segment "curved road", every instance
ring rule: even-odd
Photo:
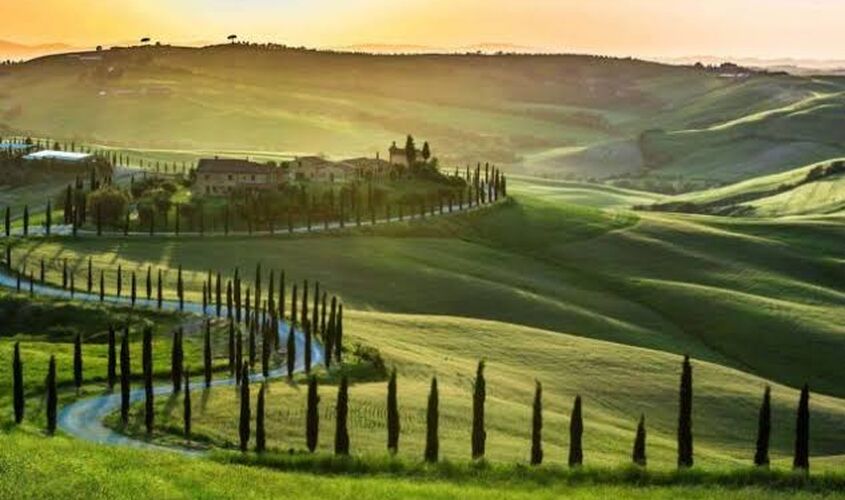
[[[63,431],[78,438],[97,443],[172,451],[195,455],[202,452],[183,447],[167,447],[143,441],[115,432],[104,425],[103,420],[110,414],[120,410],[120,393],[106,393],[105,394],[79,400],[61,408],[58,415],[58,427]],[[21,278],[21,291],[28,290],[31,284],[34,293],[40,296],[71,299],[70,291],[40,284]],[[304,333],[294,330],[297,357],[294,369],[299,372],[304,370]],[[312,345],[312,364],[316,366],[324,361],[324,353],[321,345],[315,340]],[[17,278],[4,271],[0,271],[0,286],[15,289],[17,285]],[[185,301],[183,311],[206,316],[201,304]],[[280,322],[278,332],[280,345],[285,345],[291,329],[287,323]],[[154,396],[168,396],[173,393],[172,384],[164,384],[154,387]],[[99,302],[99,295],[77,292],[72,295],[73,300]],[[128,297],[106,296],[104,302],[121,305],[131,305]],[[144,388],[138,388],[130,391],[130,404],[144,399]],[[158,303],[154,300],[137,299],[135,307],[155,309]],[[212,387],[235,385],[235,378],[225,378],[212,381]],[[175,301],[164,301],[161,306],[163,310],[179,311],[179,304]],[[281,368],[269,372],[268,379],[279,378],[286,375],[286,369]],[[264,380],[263,374],[258,373],[250,375],[250,380],[257,381]],[[224,316],[227,311],[224,305]]]

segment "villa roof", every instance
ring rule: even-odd
[[[263,174],[271,172],[273,167],[241,159],[200,159],[197,169],[198,173],[252,174],[259,173]]]

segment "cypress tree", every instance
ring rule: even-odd
[[[74,347],[73,369],[74,377],[74,384],[78,395],[79,394],[83,380],[83,370],[82,347],[81,333],[78,333],[75,338]]]
[[[318,407],[319,403],[318,386],[316,377],[312,375],[308,381],[307,405],[306,424],[306,439],[308,450],[313,453],[318,445],[319,419]]]
[[[685,356],[682,367],[682,373],[680,387],[680,396],[678,434],[678,467],[683,468],[693,467],[693,447],[692,424],[692,368],[690,362],[689,356]]]
[[[242,365],[240,389],[240,413],[239,432],[240,448],[242,452],[247,452],[250,435],[250,423],[251,417],[250,402],[249,379],[249,368],[247,364]]]
[[[256,418],[256,453],[262,453],[265,451],[266,447],[265,420],[265,383],[262,383],[260,387],[257,401]]]
[[[151,266],[148,266],[146,277],[146,298],[148,301],[152,300],[152,271]]]
[[[579,394],[575,400],[570,422],[570,443],[568,463],[570,467],[577,467],[582,465],[583,461],[582,439],[583,431],[582,408],[582,401]]]
[[[157,305],[158,309],[162,308],[163,299],[162,282],[162,273],[161,269],[158,269],[157,278]]]
[[[87,266],[87,275],[86,290],[88,294],[92,293],[93,285],[93,273],[92,260],[89,256]]]
[[[118,265],[116,281],[116,293],[117,297],[121,297],[122,293],[122,266]]]
[[[243,363],[243,345],[242,332],[239,327],[236,334],[236,350],[235,359],[236,379],[236,383],[241,384],[241,377],[245,363]]]
[[[285,307],[286,293],[285,272],[280,270],[279,279],[279,286],[278,303],[279,311],[278,316],[281,321],[285,321]],[[276,347],[278,348],[278,344]]]
[[[230,375],[235,375],[235,339],[234,324],[231,318],[228,322],[228,366]]]
[[[144,381],[145,403],[145,425],[147,434],[151,434],[153,430],[154,420],[154,398],[153,383],[152,332],[150,327],[145,327],[143,333],[142,358],[142,366]]]
[[[309,374],[311,371],[312,359],[312,326],[310,320],[306,319],[304,323],[303,323],[305,339],[304,346],[304,366],[306,374]]]
[[[221,317],[222,306],[222,302],[221,300],[222,296],[221,281],[221,275],[218,271],[216,275],[215,292],[215,297],[216,315],[218,318]]]
[[[647,466],[646,447],[646,437],[645,418],[642,414],[638,424],[632,455],[633,464],[643,467]]]
[[[770,462],[769,457],[769,446],[771,427],[770,386],[766,386],[762,403],[759,411],[758,424],[758,431],[756,443],[756,450],[754,460],[755,466],[762,467],[768,467]]]
[[[269,377],[270,365],[271,343],[272,321],[269,323],[265,322],[262,329],[262,373],[265,379]]]
[[[533,465],[540,465],[543,460],[542,437],[542,428],[543,424],[542,415],[542,386],[540,382],[536,380],[535,393],[533,407],[532,432],[532,437],[531,456],[530,463]]]
[[[19,342],[16,342],[14,347],[13,364],[13,383],[14,415],[16,424],[20,424],[23,421],[25,404],[23,379],[22,362],[20,354],[20,347]]]
[[[183,330],[180,326],[173,334],[172,340],[171,363],[171,377],[173,385],[173,392],[178,393],[181,389],[181,383],[183,376],[183,363],[184,359],[183,346]]]
[[[226,298],[227,318],[231,320],[233,319],[233,298],[232,300],[233,292],[232,281],[227,279]]]
[[[28,236],[29,224],[29,214],[28,205],[24,205],[23,220],[23,234],[24,236]]]
[[[309,287],[308,282],[306,279],[303,284],[302,293],[302,305],[301,318],[300,323],[305,330],[306,324],[309,320],[308,315],[308,297]]]
[[[341,379],[337,397],[336,412],[335,454],[345,456],[349,454],[349,437],[347,425],[348,413],[348,380],[346,375],[344,374]]]
[[[190,382],[190,378],[188,370],[186,370],[184,376],[184,385],[183,408],[183,431],[185,439],[190,441],[191,437],[191,430],[192,410],[191,403]]]
[[[802,387],[797,413],[795,439],[795,447],[793,465],[793,469],[805,471],[806,474],[809,470],[809,388],[807,384]]]
[[[438,433],[439,425],[439,398],[437,380],[436,376],[432,378],[430,393],[428,399],[426,423],[426,442],[424,456],[425,461],[432,463],[437,462],[439,454],[439,437]]]
[[[67,260],[65,257],[62,261],[62,288],[63,290],[67,290],[68,286],[68,277]],[[10,267],[11,269],[11,264]]]
[[[57,404],[56,370],[55,356],[51,355],[49,363],[48,373],[46,379],[46,402],[47,434],[52,436],[55,432],[56,426]]]
[[[205,325],[204,346],[204,375],[205,387],[208,388],[211,386],[212,378],[212,352],[211,343],[210,324],[210,320],[206,319]]]
[[[239,271],[236,266],[235,270],[233,282],[234,292],[234,306],[235,308],[234,312],[237,324],[241,322],[241,284],[239,276]]]
[[[322,295],[321,302],[320,329],[319,330],[320,334],[325,342],[327,327],[327,293],[324,291]]]
[[[108,386],[110,391],[112,391],[116,382],[116,352],[115,331],[113,325],[109,325],[108,332],[108,350],[107,373]]]
[[[137,292],[136,281],[136,272],[133,270],[131,274],[131,289],[130,293],[131,301],[131,305],[134,307],[136,303]]]
[[[391,455],[395,455],[398,451],[400,431],[400,423],[398,405],[397,382],[397,377],[396,368],[394,367],[391,372],[388,383],[387,406],[387,430],[388,434],[387,441],[387,448]]]
[[[310,324],[311,328],[311,336],[319,336],[319,311],[320,287],[319,282],[315,282],[315,289],[313,299],[312,315]]]
[[[334,336],[335,337],[333,342],[334,346],[334,352],[337,363],[341,364],[342,360],[342,353],[343,331],[343,304],[339,304],[338,309],[338,313],[336,321]]]
[[[254,368],[255,363],[257,355],[256,350],[256,329],[257,323],[254,321],[248,323],[248,361],[251,368]]]
[[[297,285],[298,284],[294,283],[292,288],[291,309],[291,313],[290,320],[291,324],[296,323],[297,319],[297,312],[298,290]]]
[[[295,367],[296,354],[295,333],[295,323],[291,322],[288,330],[286,348],[286,365],[288,378],[292,378]]]
[[[331,303],[331,306],[327,328],[325,334],[325,343],[324,347],[325,357],[324,361],[327,369],[330,368],[334,354],[333,353],[336,327],[337,311],[337,299],[333,295]]]
[[[178,267],[177,276],[177,291],[179,303],[179,307],[180,311],[184,311],[184,286],[182,274],[182,268],[181,263]]]
[[[472,458],[477,459],[482,458],[485,453],[486,438],[485,417],[486,382],[484,376],[484,371],[485,363],[482,359],[478,364],[474,387],[473,402],[473,415],[471,439],[472,439]]]
[[[7,205],[5,209],[5,217],[4,221],[5,235],[7,238],[10,237],[11,227],[11,216],[10,207]]]
[[[130,362],[129,341],[128,328],[121,341],[120,358],[121,380],[120,378],[121,388],[121,422],[124,426],[128,424],[130,397],[130,383],[131,371]]]

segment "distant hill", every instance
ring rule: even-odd
[[[0,70],[0,126],[14,131],[113,145],[181,150],[244,150],[346,157],[373,157],[409,133],[432,144],[436,156],[449,165],[488,160],[524,173],[553,177],[676,176],[733,181],[785,170],[842,155],[845,138],[837,125],[845,114],[845,80],[762,74],[721,75],[716,72],[637,60],[578,55],[474,54],[428,55],[384,55],[344,53],[270,46],[222,45],[199,48],[173,47],[141,47],[49,56]]]
[[[22,44],[4,40],[0,40],[0,60],[5,60],[9,59],[14,60],[29,59],[46,55],[72,51],[75,50],[72,46],[62,43],[54,43],[30,45]]]

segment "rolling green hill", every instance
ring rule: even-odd
[[[524,173],[554,177],[597,177],[647,171],[649,175],[689,177],[717,182],[732,181],[784,170],[842,154],[843,81],[835,78],[803,78],[780,75],[756,75],[739,81],[700,70],[630,60],[579,56],[480,55],[380,56],[321,52],[295,49],[220,46],[200,49],[157,47],[107,50],[102,52],[51,56],[0,70],[0,135],[17,132],[124,148],[140,148],[170,159],[222,152],[260,157],[324,153],[331,156],[373,155],[410,132],[433,143],[437,155],[448,164],[485,160],[507,165]],[[645,130],[663,130],[640,136]]]

